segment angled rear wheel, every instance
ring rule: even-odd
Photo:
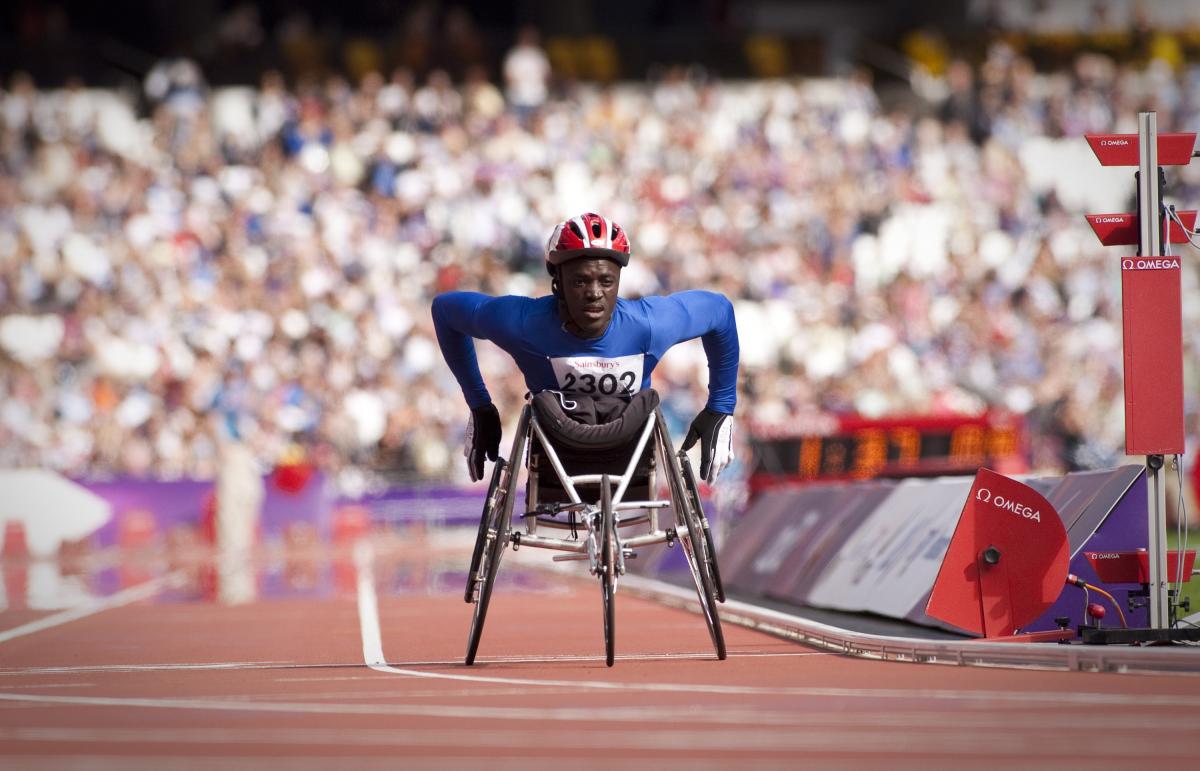
[[[694,511],[702,525],[704,546],[704,561],[707,565],[713,582],[716,598],[720,603],[724,603],[726,599],[719,570],[715,546],[707,518],[704,513],[695,474],[690,460],[686,454],[680,451],[678,455],[685,486]]]
[[[467,604],[474,602],[478,584],[477,575],[487,543],[488,530],[492,523],[494,510],[502,506],[505,489],[501,484],[507,464],[502,456],[494,463],[491,477],[481,516],[467,578],[464,599]]]
[[[658,416],[658,429],[660,448],[666,471],[677,528],[686,531],[686,536],[680,539],[696,589],[701,608],[712,643],[718,659],[725,660],[727,654],[723,631],[717,609],[718,599],[716,584],[710,565],[702,519],[693,504],[693,500],[699,500],[698,489],[686,482],[681,469],[681,457],[686,460],[682,451],[677,455],[672,449],[667,428],[660,412]]]
[[[475,602],[469,631],[465,664],[472,665],[475,660],[500,561],[510,540],[512,511],[514,502],[517,477],[523,464],[530,408],[526,405],[519,421],[509,463],[500,458],[496,461],[472,560],[473,570],[469,573],[466,594],[466,602]]]
[[[475,660],[500,560],[507,543],[509,530],[505,517],[504,495],[500,495],[497,504],[485,509],[485,523],[480,534],[482,543],[477,545],[480,555],[478,563],[469,578],[468,595],[473,594],[474,607],[469,633],[465,664],[472,665]],[[501,488],[507,491],[509,474],[501,472],[500,479]]]

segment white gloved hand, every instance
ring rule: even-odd
[[[713,411],[706,407],[693,421],[685,438],[682,448],[686,452],[699,441],[701,445],[700,475],[709,484],[713,484],[718,476],[734,459],[732,440],[733,434],[733,416]]]

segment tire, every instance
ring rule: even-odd
[[[608,475],[603,475],[601,482],[600,514],[601,518],[601,563],[600,580],[602,591],[602,601],[604,620],[604,631],[606,666],[613,667],[615,658],[615,620],[616,542],[614,520],[614,513],[611,501],[611,486]]]
[[[466,666],[474,664],[498,570],[500,558],[507,543],[508,529],[502,519],[505,506],[493,506],[488,525],[484,531],[485,548],[481,550],[480,563],[477,568],[480,584],[475,602],[468,638],[468,644],[465,659]],[[486,536],[494,533],[493,539],[487,543]]]
[[[503,500],[503,491],[499,489],[507,463],[502,457],[495,461],[478,528],[466,584],[464,599],[467,604],[473,603],[475,599],[477,582],[476,575],[481,563],[485,546],[487,542],[487,531],[494,516],[493,510],[501,507]]]
[[[694,511],[702,525],[703,529],[705,552],[704,556],[713,582],[717,601],[721,603],[725,602],[726,598],[719,570],[716,549],[707,520],[705,516],[693,467],[687,455],[680,450],[679,458],[685,486]]]
[[[493,481],[498,487],[499,492],[490,506],[490,515],[485,518],[486,527],[481,524],[482,539],[477,538],[477,549],[480,554],[480,562],[472,576],[478,576],[482,584],[475,600],[465,659],[466,665],[472,665],[475,660],[501,558],[509,542],[516,484],[523,461],[529,422],[530,407],[526,405],[521,414],[509,462],[502,465],[499,458],[493,472]],[[487,541],[489,534],[493,539]]]
[[[726,660],[727,651],[717,607],[717,593],[708,560],[704,557],[706,548],[702,522],[691,504],[691,497],[680,467],[680,459],[672,450],[665,422],[660,412],[658,416],[658,429],[663,457],[665,462],[672,503],[677,525],[687,527],[687,537],[680,539],[693,579],[706,625],[718,659]]]

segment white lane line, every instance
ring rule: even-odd
[[[479,664],[539,664],[600,662],[604,660],[603,655],[547,655],[545,656],[493,656],[476,658]],[[617,655],[616,660],[633,662],[644,661],[707,660],[714,659],[713,653],[679,652],[677,653],[648,653]],[[841,656],[841,654],[831,651],[800,652],[793,653],[779,652],[746,652],[732,651],[731,654],[739,658],[794,658],[816,656]],[[397,662],[391,665],[398,667],[455,666],[462,665],[462,659],[440,659]],[[343,677],[296,678],[299,680],[348,679]]]
[[[601,655],[547,655],[543,656],[499,656],[479,657],[475,660],[480,663],[495,663],[516,664],[529,663],[588,662],[604,661],[605,657]],[[666,652],[664,653],[645,653],[617,654],[615,658],[619,661],[638,661],[711,660],[715,658],[713,652]],[[832,651],[788,652],[775,652],[731,651],[730,653],[738,658],[789,658],[843,655]],[[432,665],[462,665],[462,659],[416,662],[405,662],[405,666]]]
[[[394,703],[372,704],[321,702],[258,702],[233,698],[120,697],[11,693],[0,693],[0,702],[19,702],[81,706],[110,706],[124,708],[151,708],[238,712],[305,714],[327,715],[332,714],[484,720],[545,721],[595,723],[644,723],[662,719],[664,707],[657,704],[625,706],[605,706],[602,710],[591,704],[575,707],[550,707],[487,706],[466,704],[446,705]],[[807,720],[808,712],[789,714],[770,707],[761,709],[736,705],[725,707],[697,703],[670,707],[671,715],[676,719],[712,725],[799,726]]]
[[[0,669],[0,677],[8,676],[116,672],[121,673],[175,671],[251,670],[256,669],[288,669],[355,668],[362,666],[356,662],[344,664],[308,664],[284,661],[262,661],[255,662],[180,663],[95,665],[16,668]]]
[[[191,771],[226,771],[252,768],[258,771],[324,771],[340,765],[328,757],[299,756],[274,752],[268,757],[260,751],[253,754],[207,753],[202,757],[195,754],[103,754],[44,754],[24,756],[11,760],[0,757],[0,771],[161,771],[165,769],[187,769]],[[345,765],[359,771],[394,771],[398,767],[420,768],[424,771],[457,771],[479,767],[484,764],[479,755],[461,755],[454,752],[439,752],[437,756],[398,760],[396,756],[373,757],[357,756]],[[486,757],[486,767],[491,771],[560,771],[564,764],[563,757],[576,758],[568,749],[567,754],[556,757],[505,752],[503,757]],[[698,766],[695,758],[685,758],[679,761],[656,757],[652,764],[642,764],[658,771],[695,771],[699,768],[715,768],[712,764]],[[791,771],[795,764],[772,760],[739,762],[739,768],[777,771]],[[1004,761],[992,760],[991,771],[1027,771],[1027,762],[1013,762],[1011,766],[996,766]],[[903,766],[892,760],[887,764],[891,769],[926,771],[928,764]]]
[[[70,609],[56,613],[0,633],[0,643],[64,624],[104,611],[149,598],[157,594],[162,588],[179,579],[183,573],[182,569],[126,589],[108,597],[100,598]]]
[[[635,731],[604,729],[558,734],[522,727],[507,729],[477,727],[469,732],[470,745],[476,749],[536,747],[557,750],[601,750],[619,747],[624,751],[652,750],[772,752],[808,750],[841,753],[912,753],[939,755],[974,754],[981,757],[1022,755],[1078,757],[1075,751],[1061,741],[1061,729],[1023,729],[993,723],[977,730],[962,730],[951,724],[924,724],[922,730],[883,728],[847,716],[837,725],[799,725],[778,729],[744,726],[699,729],[674,726]],[[61,744],[71,742],[118,744],[296,745],[381,746],[464,748],[464,731],[453,728],[328,728],[315,726],[299,728],[143,728],[37,727],[0,728],[0,740],[9,746],[16,742]],[[1134,757],[1145,750],[1118,733],[1091,737],[1089,747],[1099,758]],[[1191,749],[1185,738],[1177,734],[1156,739],[1154,757],[1190,757]]]
[[[1200,707],[1200,695],[1132,694],[1077,691],[1056,693],[1049,691],[986,691],[980,690],[811,687],[774,687],[679,683],[661,683],[513,678],[429,672],[393,667],[387,664],[383,656],[376,595],[373,578],[373,549],[364,538],[355,545],[354,554],[357,576],[358,602],[364,661],[372,670],[411,677],[466,682],[565,688],[587,688],[601,690],[742,695],[773,695],[862,699],[948,700],[993,707],[998,703],[1024,705],[1059,704],[1076,705],[1183,706]]]
[[[357,590],[357,604],[360,623],[360,631],[364,661],[369,668],[379,671],[393,671],[387,664],[383,655],[376,594],[374,585],[373,550],[367,539],[360,539],[354,546],[353,557],[356,568]]]
[[[1053,732],[1018,733],[999,725],[990,727],[994,733],[956,731],[952,725],[928,726],[924,733],[881,729],[866,724],[852,725],[848,720],[833,730],[820,726],[783,730],[729,728],[719,731],[667,727],[640,731],[596,730],[555,736],[535,729],[475,729],[470,732],[471,746],[478,748],[516,748],[534,746],[555,749],[594,750],[620,747],[625,751],[643,750],[724,751],[780,751],[819,750],[841,752],[928,752],[937,755],[975,751],[979,756],[1029,754],[1078,755]],[[53,743],[80,742],[108,744],[151,743],[226,745],[252,744],[364,746],[441,747],[463,748],[464,739],[462,729],[438,728],[368,728],[340,729],[315,727],[301,728],[141,728],[137,729],[62,727],[0,729],[0,741],[11,742]],[[1133,756],[1145,751],[1119,735],[1090,740],[1098,744],[1094,752],[1098,757]],[[1189,751],[1185,738],[1176,736],[1172,746],[1155,748],[1155,757],[1186,755]],[[991,739],[986,750],[978,745],[982,735]]]

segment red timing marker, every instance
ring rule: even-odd
[[[1067,574],[1069,558],[1067,535],[1057,511],[1042,495],[1028,486],[987,469],[979,469],[934,585],[926,610],[927,615],[988,638],[1005,637],[1039,617],[1061,594]]]
[[[1122,258],[1121,264],[1126,454],[1137,455],[1183,453],[1185,448],[1184,411],[1183,338],[1180,273],[1182,260],[1177,256],[1134,256]]]
[[[1086,139],[1103,166],[1139,166],[1139,139],[1137,134],[1087,134]],[[1158,165],[1186,165],[1190,162],[1195,145],[1196,132],[1188,133],[1158,133]]]
[[[1148,552],[1144,549],[1134,551],[1084,552],[1085,556],[1101,581],[1107,584],[1144,584],[1149,582],[1149,565]],[[1167,579],[1173,583],[1179,569],[1180,551],[1167,551]],[[1183,571],[1185,582],[1190,578],[1195,565],[1196,549],[1182,552],[1184,560]]]
[[[1139,230],[1138,215],[1130,213],[1120,213],[1118,214],[1090,214],[1085,216],[1097,237],[1104,246],[1127,245],[1137,245],[1139,238]],[[1169,229],[1169,242],[1176,244],[1187,243],[1188,233],[1194,231],[1197,215],[1197,211],[1176,211],[1184,227],[1172,220]]]

